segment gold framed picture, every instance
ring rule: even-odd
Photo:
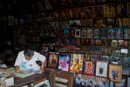
[[[111,81],[116,82],[121,82],[122,80],[122,66],[121,65],[117,65],[109,64],[109,79],[110,77]]]

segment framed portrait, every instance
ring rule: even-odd
[[[122,65],[117,65],[109,64],[109,79],[110,77],[111,81],[116,82],[121,82],[122,78]]]
[[[83,65],[84,54],[71,54],[70,66],[70,70],[71,72],[82,73]]]
[[[116,29],[116,37],[115,35],[116,39],[123,39],[123,29]]]
[[[100,38],[100,29],[94,29],[94,38]]]
[[[108,30],[106,29],[101,29],[101,34],[100,32],[101,36],[100,34],[101,38],[102,39],[107,39]]]
[[[108,29],[108,39],[114,39],[115,37],[115,29]]]
[[[124,39],[130,39],[130,29],[124,29]]]
[[[46,57],[45,64],[44,62],[44,67],[47,67],[47,62],[49,54],[49,47],[47,46],[42,46],[40,50],[40,53]]]
[[[93,38],[93,29],[87,29],[87,38]]]
[[[80,29],[76,29],[75,32],[75,38],[80,38]]]
[[[96,63],[96,71],[95,75],[97,76],[106,77],[108,76],[108,62],[98,61]]]
[[[59,53],[51,52],[49,52],[48,64],[48,68],[52,68],[57,69],[58,63],[58,59]]]
[[[70,55],[69,54],[61,53],[59,56],[59,57],[58,70],[65,71],[69,71],[70,61]]]
[[[89,75],[94,75],[95,69],[95,65],[94,61],[84,61],[84,72],[82,73]]]
[[[81,32],[80,36],[81,34],[81,38],[86,38],[86,29],[81,29],[80,32],[81,30],[80,34]]]

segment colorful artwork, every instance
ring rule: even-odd
[[[68,19],[67,12],[66,10],[61,10],[60,13],[60,20],[67,20]]]
[[[70,38],[74,38],[75,36],[75,30],[71,29],[70,31],[69,29],[69,36]]]
[[[123,47],[124,45],[124,40],[118,40],[118,47]]]
[[[94,22],[94,27],[96,28],[100,28],[98,27],[102,28],[106,28],[107,26],[107,20],[105,19],[95,19]]]
[[[105,52],[105,47],[101,47],[100,50],[100,52]]]
[[[120,27],[121,29],[122,25],[122,21],[123,23],[122,18],[114,18],[114,27]]]
[[[105,51],[107,53],[111,53],[111,48],[109,48],[107,47]]]
[[[81,38],[86,38],[86,29],[81,29]]]
[[[108,27],[109,28],[113,28],[114,26],[114,18],[109,18],[107,19]]]
[[[129,47],[129,40],[124,40],[124,47]]]
[[[89,46],[90,46],[90,39],[86,39],[86,45]]]
[[[112,40],[112,47],[117,47],[117,40]]]
[[[130,29],[124,29],[124,39],[130,39]]]
[[[94,75],[94,71],[95,67],[94,69],[95,65],[93,61],[85,61],[84,66],[84,74],[90,75]]]
[[[61,38],[65,37],[64,36],[64,30],[59,30],[59,35],[57,35]]]
[[[80,39],[75,39],[75,45],[80,45]]]
[[[70,59],[70,55],[59,55],[59,61],[58,70],[67,71],[69,71]]]
[[[101,5],[97,5],[99,6],[94,6],[95,16],[95,18],[102,17],[103,17],[103,6]]]
[[[66,9],[67,16],[69,20],[74,19],[74,16],[73,9]]]
[[[70,71],[78,73],[82,73],[83,65],[83,59],[84,55],[82,54],[71,54],[70,68]]]
[[[93,29],[87,29],[87,38],[93,38]]]
[[[120,4],[116,4],[116,17],[126,17],[127,8],[127,4],[125,3],[118,3]]]
[[[104,55],[101,56],[101,61],[108,62],[110,62],[108,60],[108,56]]]
[[[101,37],[102,39],[106,39],[108,34],[107,35],[108,31],[107,29],[101,29]]]
[[[77,29],[75,31],[75,38],[80,38],[80,31],[81,30]]]
[[[100,46],[101,42],[100,39],[96,39],[95,42],[95,46]]]
[[[123,39],[123,29],[116,29],[116,39]]]
[[[70,42],[68,38],[66,38],[64,42],[65,47],[66,46],[70,46]]]
[[[115,17],[115,4],[113,3],[109,4],[105,4],[103,5],[104,13],[104,17]]]
[[[94,18],[95,17],[94,13],[95,15],[94,11],[94,7],[92,6],[90,7],[84,7],[85,15],[86,18]]]
[[[81,39],[80,43],[81,41],[81,45],[85,45],[85,39]]]
[[[64,30],[64,37],[68,38],[69,36],[69,30]]]
[[[93,39],[91,39],[90,45],[93,46],[95,46],[95,40]]]
[[[48,64],[48,68],[55,68],[56,70],[58,63],[58,54],[54,53],[49,53]]]
[[[82,20],[81,21],[81,27],[84,28],[89,27],[93,27],[93,19],[84,19]]]
[[[108,39],[114,39],[115,37],[115,29],[108,29]]]
[[[70,38],[69,41],[71,46],[75,46],[75,39],[74,38]]]
[[[94,38],[100,38],[100,29],[94,29]]]
[[[81,19],[85,18],[85,13],[83,8],[74,8],[75,13],[74,11],[75,16],[74,19]]]
[[[123,27],[125,28],[129,28],[130,26],[130,18],[123,18]]]

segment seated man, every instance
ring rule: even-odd
[[[15,66],[14,64],[15,68],[15,70],[17,73],[26,72],[34,72],[38,70],[41,70],[39,71],[44,72],[44,66],[45,56],[41,55],[41,54],[29,49],[27,49],[24,51],[19,52],[17,58],[15,62]],[[35,62],[38,61],[40,60],[42,63],[41,67],[39,66],[37,66],[39,65]]]

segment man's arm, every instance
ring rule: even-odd
[[[20,67],[19,66],[15,66],[15,69],[16,73],[21,73]]]
[[[44,72],[44,65],[45,61],[43,62],[42,63],[40,70],[42,72]]]

